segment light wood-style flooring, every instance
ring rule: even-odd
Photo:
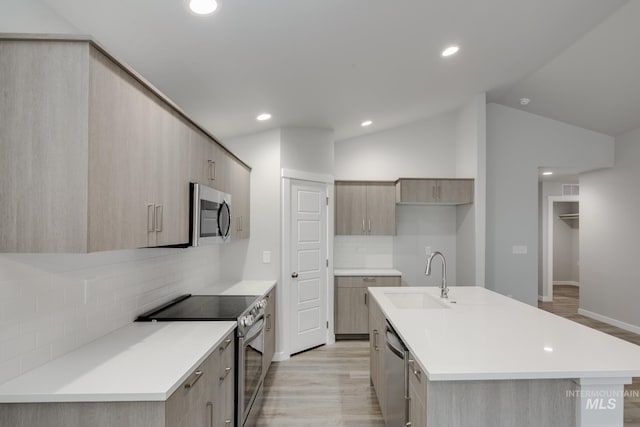
[[[334,345],[320,347],[294,356],[288,361],[273,363],[265,379],[263,407],[257,422],[257,427],[272,426],[284,427],[295,426],[347,426],[351,427],[384,426],[379,406],[369,379],[369,343],[365,341],[339,341]]]
[[[538,306],[542,309],[616,337],[631,342],[640,346],[640,335],[613,326],[578,314],[579,302],[579,289],[577,286],[565,285],[555,285],[554,289],[553,302],[539,302]],[[625,427],[640,427],[640,397],[636,397],[640,392],[640,378],[633,378],[633,383],[624,387],[626,394],[624,404],[624,409]]]
[[[265,380],[263,406],[257,422],[257,426],[299,427],[340,426],[356,427],[375,426],[385,426],[369,378],[369,343],[365,341],[338,341],[335,345],[321,347],[294,356],[286,362],[273,363]],[[577,314],[579,296],[577,286],[554,286],[554,301],[550,303],[539,303],[540,308],[617,337],[640,345],[640,336],[598,321]],[[640,397],[625,397],[625,427],[640,427]],[[634,378],[633,384],[625,387],[626,391],[640,393],[640,378]]]

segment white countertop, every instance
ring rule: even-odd
[[[236,326],[236,322],[217,322],[148,322],[134,323],[111,333],[72,352],[8,382],[0,385],[0,403],[35,402],[84,402],[107,401],[164,401],[171,395],[196,367],[204,361],[209,355]]]
[[[402,273],[400,271],[393,269],[334,269],[334,276],[402,276]]]
[[[385,288],[368,288],[369,293],[379,304],[385,315],[431,380],[483,380],[506,379],[580,378],[627,378],[640,376],[640,346],[635,345],[480,287],[449,287],[449,300],[440,300],[438,287],[389,287]],[[419,301],[419,293],[429,294],[449,308],[423,309],[398,309],[387,294],[413,294],[408,300]]]
[[[222,283],[205,287],[193,292],[194,295],[248,295],[265,296],[277,283],[275,280],[255,281],[247,280],[233,283]]]

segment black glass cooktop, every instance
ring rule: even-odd
[[[235,321],[255,302],[258,296],[204,295],[186,295],[137,317],[139,321],[187,321],[226,320]]]

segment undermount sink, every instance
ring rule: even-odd
[[[415,292],[413,293],[385,293],[386,296],[396,308],[401,309],[449,309],[450,307],[436,297],[420,292]]]

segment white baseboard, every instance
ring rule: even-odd
[[[554,280],[553,285],[569,285],[579,287],[579,282],[573,281],[555,281]]]
[[[538,300],[544,302],[552,302],[553,300],[553,298],[549,296],[546,296],[538,295]]]
[[[274,355],[272,360],[275,362],[278,362],[290,359],[290,355],[283,352],[276,352]]]
[[[580,308],[578,310],[578,314],[600,321],[637,334],[640,334],[640,326],[630,324],[602,315]]]

